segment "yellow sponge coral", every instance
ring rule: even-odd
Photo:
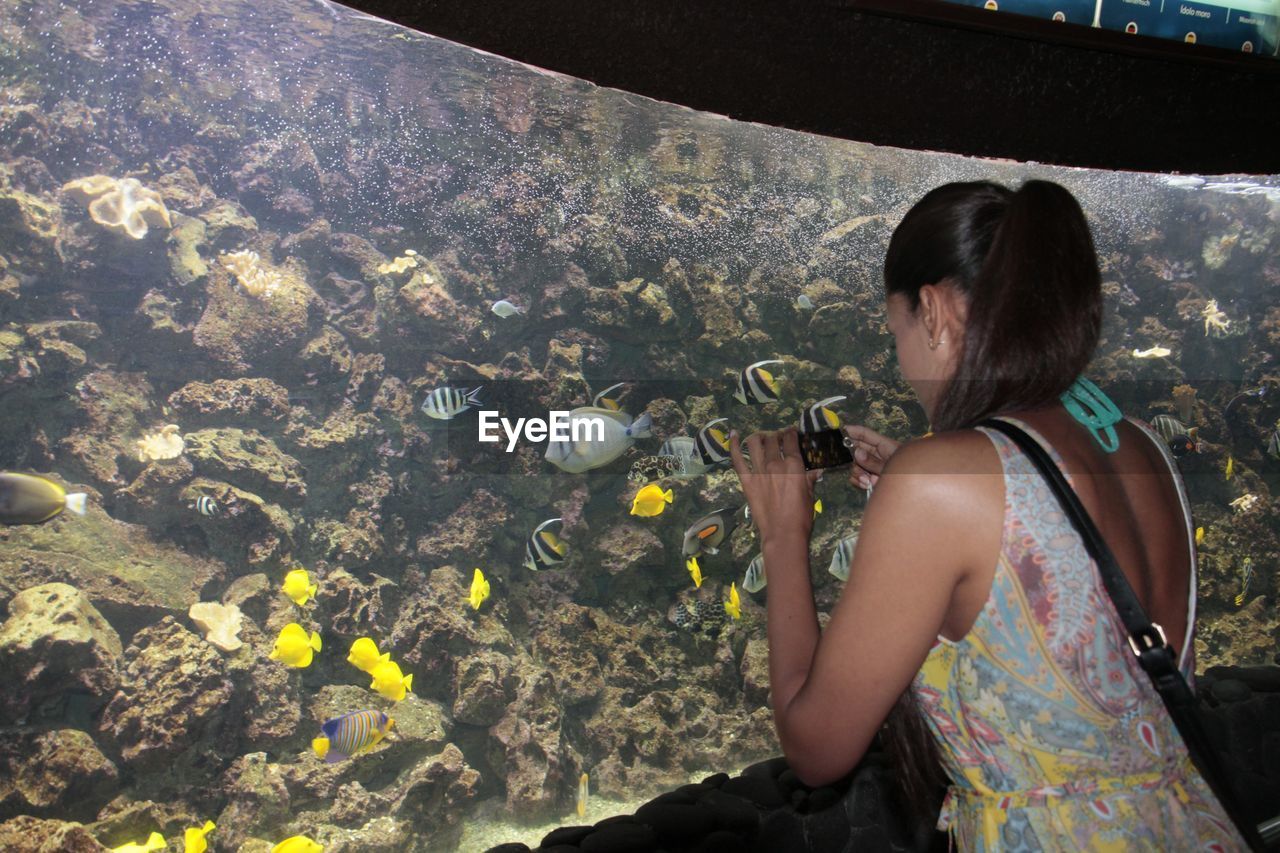
[[[124,234],[134,239],[142,239],[148,232],[148,226],[172,228],[170,214],[158,193],[145,187],[135,178],[116,179],[105,175],[94,175],[65,183],[61,189],[82,204],[87,204],[90,216],[95,222],[116,233]]]

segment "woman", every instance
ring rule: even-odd
[[[760,536],[769,586],[767,619],[775,725],[788,760],[798,777],[813,786],[839,779],[854,767],[900,696],[924,721],[951,781],[939,821],[963,849],[1243,849],[1243,841],[1193,765],[1150,679],[1127,648],[1125,633],[1084,546],[1029,459],[1001,432],[972,425],[997,414],[1017,423],[1046,445],[1102,533],[1152,621],[1162,626],[1186,676],[1193,672],[1194,548],[1189,510],[1180,477],[1161,439],[1136,421],[1123,419],[1104,431],[1088,427],[1065,407],[1098,342],[1102,302],[1097,262],[1086,221],[1075,199],[1057,184],[1030,180],[1016,192],[988,182],[950,184],[931,191],[910,210],[892,236],[885,262],[887,317],[901,369],[934,426],[931,438],[900,445],[860,425],[846,428],[856,447],[852,482],[875,490],[866,508],[848,581],[823,633],[817,623],[808,570],[813,477],[805,475],[794,430],[749,437],[749,467],[735,432],[730,450]]]

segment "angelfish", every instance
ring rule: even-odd
[[[328,764],[336,763],[372,749],[389,733],[395,721],[384,712],[371,710],[350,712],[326,721],[321,727],[322,735],[312,740],[312,746],[316,755]]]

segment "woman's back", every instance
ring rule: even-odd
[[[954,829],[963,849],[1097,849],[1112,843],[1123,848],[1178,849],[1218,844],[1225,850],[1241,845],[1221,809],[1193,767],[1157,693],[1127,647],[1123,629],[1093,563],[1044,480],[1011,440],[994,430],[980,430],[999,461],[1002,523],[987,572],[975,568],[971,582],[958,588],[948,625],[961,625],[937,640],[913,686],[954,781],[940,823]],[[1154,621],[1164,625],[1187,673],[1191,667],[1185,626],[1192,618],[1194,566],[1185,503],[1158,439],[1130,422],[1118,425],[1121,450],[1104,455],[1065,411],[1046,409],[1016,419],[1049,449],[1094,519]],[[991,518],[992,506],[987,477],[973,511]],[[975,540],[991,545],[984,521]]]

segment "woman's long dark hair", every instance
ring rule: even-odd
[[[890,240],[884,267],[886,294],[905,297],[913,314],[919,307],[921,286],[946,282],[957,288],[968,303],[967,321],[954,377],[940,393],[931,422],[935,432],[967,428],[994,414],[1035,408],[1055,401],[1085,369],[1099,340],[1102,312],[1101,282],[1094,246],[1084,214],[1074,197],[1058,184],[1030,179],[1015,192],[992,182],[951,183],[931,190],[906,214]],[[888,716],[886,746],[896,765],[906,806],[915,810],[934,803],[942,778],[938,749],[910,687]]]

